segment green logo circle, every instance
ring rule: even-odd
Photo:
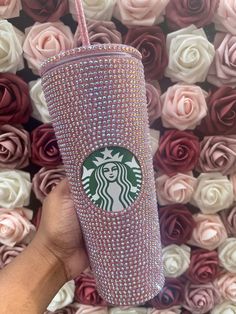
[[[85,192],[94,204],[106,211],[113,212],[121,211],[131,205],[137,197],[140,191],[142,179],[142,174],[139,162],[135,156],[127,149],[120,147],[112,147],[114,146],[100,149],[94,152],[87,157],[83,164],[82,175],[82,182]]]

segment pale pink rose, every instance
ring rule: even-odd
[[[13,247],[17,243],[21,242],[23,240],[34,231],[35,231],[35,227],[31,224],[29,220],[31,220],[33,214],[31,210],[23,208],[9,209],[0,208],[0,243]]]
[[[149,138],[151,146],[151,153],[154,158],[154,156],[158,148],[159,144],[160,135],[160,131],[158,131],[154,129],[149,129],[150,134]]]
[[[176,307],[172,307],[168,309],[159,310],[154,308],[152,309],[148,309],[148,310],[147,314],[180,314],[181,312],[181,310],[179,306],[174,306]]]
[[[141,1],[133,0],[117,0],[117,4],[115,8],[114,15],[118,19],[124,24],[128,25],[151,26],[163,20],[162,16],[164,12],[163,12],[169,1],[170,0],[145,0]]]
[[[236,34],[236,5],[235,0],[219,0],[219,3],[218,8],[215,15],[215,25],[217,30],[233,34]]]
[[[212,215],[196,214],[193,217],[196,224],[195,228],[193,230],[191,239],[188,242],[188,244],[196,246],[205,249],[209,250],[213,250],[215,249],[223,243],[227,238],[227,233],[225,228],[220,218],[217,214]]]
[[[218,251],[219,262],[220,266],[221,266],[229,272],[234,273],[236,273],[236,238],[235,238],[231,237],[233,238],[228,238],[219,246]]]
[[[46,197],[56,186],[61,180],[65,178],[66,175],[65,172],[64,166],[59,166],[57,167],[52,169],[43,167],[37,172],[33,178],[32,183],[32,188],[37,198],[38,199],[42,202]]]
[[[189,202],[192,197],[194,190],[196,185],[197,179],[193,177],[192,172],[184,174],[182,173],[178,173],[174,176],[170,177],[166,175],[162,175],[156,178],[156,190],[158,203],[161,205],[173,204],[177,203],[184,204]]]
[[[149,123],[150,125],[157,119],[161,116],[161,103],[160,99],[161,91],[159,86],[155,87],[153,84],[146,82],[146,89],[147,107],[149,119]]]
[[[170,86],[166,92],[161,96],[162,105],[162,109],[161,118],[164,126],[168,128],[176,128],[180,130],[191,129],[195,129],[196,126],[200,124],[201,120],[206,116],[207,112],[207,108],[206,99],[207,93],[197,85],[178,84]]]
[[[1,269],[11,262],[14,258],[20,254],[26,247],[26,245],[22,244],[18,244],[13,247],[5,245],[0,246],[0,269]]]
[[[46,59],[55,55],[62,51],[70,49],[74,47],[73,35],[69,27],[65,25],[61,22],[50,22],[42,24],[36,23],[30,27],[25,30],[26,36],[23,47],[24,55],[28,63],[29,68],[31,68],[34,73],[38,75],[41,64]]]
[[[211,83],[219,87],[225,85],[235,88],[236,86],[236,34],[234,35],[222,33],[217,33],[214,40],[215,52],[215,57],[213,62],[209,70],[207,80]]]
[[[235,302],[236,304],[236,274],[228,273],[226,273],[217,278],[216,282],[218,286],[220,292],[223,298],[229,301]]]
[[[94,314],[92,313],[99,314],[108,314],[108,309],[107,307],[97,306],[91,306],[87,305],[79,304],[75,313],[76,314]]]
[[[110,314],[147,314],[147,310],[146,308],[136,307],[122,306],[120,307],[116,307],[110,308],[109,313]]]
[[[0,1],[0,18],[7,19],[17,17],[19,16],[21,8],[22,8],[20,0],[3,0],[5,1]]]

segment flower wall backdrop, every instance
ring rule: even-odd
[[[63,286],[50,304],[46,313],[148,314],[173,313],[236,313],[236,0],[83,0],[91,43],[123,43],[136,47],[142,54],[146,81],[147,103],[150,125],[150,141],[153,157],[163,250],[163,259],[166,282],[160,294],[140,307],[110,307],[97,293],[95,280],[89,268],[81,276]],[[41,204],[49,192],[66,176],[38,75],[41,62],[60,51],[80,46],[81,40],[75,14],[74,0],[8,0],[0,3],[0,220],[0,265],[1,269],[21,253],[32,239],[40,222]]]

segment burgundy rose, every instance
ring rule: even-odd
[[[199,130],[202,134],[207,135],[221,135],[236,134],[236,88],[232,88],[227,86],[222,86],[210,94],[207,101],[208,107],[208,114],[202,121],[200,127],[199,125]]]
[[[147,305],[158,309],[166,309],[181,304],[183,300],[183,291],[184,287],[182,281],[178,279],[174,278],[173,278],[166,279],[164,287],[161,290],[157,296],[156,296],[151,300],[147,302]]]
[[[28,88],[26,82],[16,75],[11,73],[0,73],[0,124],[11,123],[9,124],[18,123],[16,124],[26,123],[29,119],[32,110]]]
[[[212,19],[215,13],[218,6],[219,0],[177,0],[179,1],[174,0],[170,0],[170,1],[166,8],[166,17],[168,25],[170,29],[175,30],[180,28],[184,28],[192,24],[193,24],[200,28],[212,22]]]
[[[22,5],[23,9],[27,14],[29,16],[35,21],[42,23],[49,21],[53,22],[58,20],[64,15],[68,12],[68,1],[66,0],[22,0]]]
[[[218,253],[215,251],[210,251],[202,249],[196,249],[191,251],[191,258],[189,268],[186,273],[186,275],[191,282],[195,284],[202,284],[214,281],[218,273]]]
[[[26,245],[22,244],[18,244],[13,247],[12,247],[5,245],[0,246],[0,269],[1,269],[8,264],[17,256],[26,248]]]
[[[100,296],[97,291],[95,280],[92,274],[88,273],[82,273],[80,276],[75,279],[76,288],[75,293],[75,300],[80,303],[88,305],[106,305],[106,303]]]
[[[43,124],[38,127],[31,132],[32,152],[32,157],[31,155],[32,162],[40,166],[49,166],[53,167],[58,165],[62,163],[60,154],[55,135],[54,130],[51,124]]]
[[[200,146],[198,138],[191,132],[175,130],[169,130],[164,133],[164,135],[160,138],[159,147],[154,157],[154,166],[162,170],[170,176],[175,174],[179,172],[187,172],[192,170],[197,164],[200,152]]]
[[[142,61],[144,66],[144,70],[146,79],[154,80],[154,79],[158,80],[162,78],[166,67],[168,63],[168,56],[166,50],[165,36],[160,27],[155,26],[146,27],[142,27],[130,28],[127,33],[125,37],[124,43],[132,46],[139,50],[142,55]]]
[[[229,236],[232,237],[236,237],[236,208],[234,205],[234,207],[229,209],[223,210],[220,212],[220,216],[223,223]]]
[[[194,220],[191,213],[185,205],[178,204],[174,205],[171,205],[159,208],[160,229],[161,235],[161,240],[163,245],[176,244],[180,245],[186,243],[190,240],[195,224]]]

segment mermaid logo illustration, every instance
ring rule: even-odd
[[[107,148],[103,148],[91,154],[85,161],[83,165],[82,178],[82,183],[86,193],[94,204],[103,209],[110,212],[117,211],[121,211],[131,205],[137,197],[141,187],[142,175],[140,166],[137,160],[133,154],[125,148],[117,147],[111,147]]]

